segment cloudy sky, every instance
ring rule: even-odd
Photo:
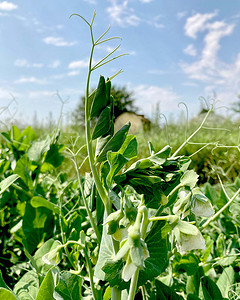
[[[178,103],[184,101],[194,115],[199,111],[200,104],[199,97],[210,97],[215,95],[222,105],[229,105],[236,100],[240,90],[240,2],[236,0],[227,1],[223,0],[174,0],[170,1],[160,0],[43,0],[39,1],[25,0],[0,1],[0,107],[7,106],[14,97],[17,103],[13,103],[10,109],[17,110],[18,115],[27,120],[31,119],[36,111],[40,119],[48,117],[50,111],[56,119],[61,107],[59,99],[56,95],[57,91],[63,100],[68,100],[64,109],[66,113],[73,110],[84,92],[91,41],[88,27],[79,17],[68,18],[73,13],[80,14],[90,21],[95,9],[97,13],[94,24],[94,35],[96,39],[111,25],[107,37],[119,36],[121,45],[116,54],[126,53],[130,54],[94,71],[91,86],[94,87],[100,74],[106,77],[111,76],[121,68],[124,72],[113,80],[113,84],[120,86],[126,85],[134,93],[139,111],[150,117],[159,101],[161,112],[168,114],[178,112]],[[95,63],[120,43],[116,40],[98,46],[94,56]]]

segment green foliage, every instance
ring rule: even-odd
[[[138,143],[136,137],[128,134],[130,124],[126,124],[117,132],[113,133],[114,106],[111,94],[111,80],[100,77],[97,89],[90,96],[89,89],[91,73],[103,65],[118,57],[109,58],[118,47],[94,65],[92,56],[96,46],[114,38],[103,39],[108,30],[95,41],[92,28],[95,15],[90,23],[81,17],[89,27],[92,39],[92,48],[87,82],[85,110],[86,114],[86,148],[91,172],[82,177],[78,157],[83,149],[77,147],[77,140],[71,143],[72,148],[61,143],[58,132],[37,139],[33,130],[29,127],[23,131],[14,126],[8,131],[1,133],[0,156],[0,269],[0,299],[110,299],[114,300],[153,299],[224,299],[236,293],[239,280],[239,252],[240,178],[224,186],[219,176],[220,184],[213,186],[208,183],[201,187],[197,187],[199,175],[191,167],[191,158],[187,155],[182,155],[181,151],[203,127],[204,122],[176,149],[166,145],[156,151],[152,143],[148,144],[149,154],[140,158],[138,154]],[[76,176],[64,173],[66,153],[75,167]]]

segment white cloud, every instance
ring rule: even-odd
[[[48,65],[49,68],[58,68],[61,64],[62,63],[58,60],[54,60],[51,64]]]
[[[0,10],[9,11],[10,11],[14,10],[18,8],[18,6],[11,2],[5,1],[1,2],[0,3]]]
[[[69,42],[65,41],[63,37],[56,37],[50,36],[48,37],[47,37],[43,39],[44,43],[51,45],[53,45],[59,47],[69,46],[73,46],[77,44],[77,41]]]
[[[79,69],[88,67],[89,63],[89,61],[87,60],[81,60],[77,61],[74,61],[69,64],[68,68],[71,69]]]
[[[17,59],[14,63],[15,66],[20,67],[29,67],[38,68],[42,68],[43,66],[43,64],[41,63],[35,63],[31,64],[25,59]]]
[[[67,75],[71,77],[71,76],[75,76],[79,75],[80,72],[76,70],[74,71],[68,72]]]
[[[134,13],[134,9],[128,7],[128,0],[121,1],[117,0],[110,0],[111,4],[112,5],[107,8],[107,11],[111,20],[111,22],[116,24],[122,27],[131,26],[138,26],[142,20]]]
[[[42,68],[43,66],[43,64],[41,63],[34,63],[31,65],[35,68]]]
[[[84,0],[84,1],[89,3],[90,4],[95,4],[93,5],[97,4],[96,0]]]
[[[181,66],[183,70],[190,78],[204,81],[215,80],[218,75],[220,69],[223,64],[218,60],[217,55],[220,48],[220,41],[223,37],[228,36],[233,32],[234,28],[234,24],[228,24],[222,21],[218,21],[211,23],[205,23],[205,30],[208,31],[204,39],[204,46],[201,55],[200,59],[191,64],[186,63],[182,63]]]
[[[145,3],[149,3],[153,1],[154,0],[140,0],[140,2]]]
[[[197,55],[197,51],[193,44],[189,44],[183,51],[184,53],[189,55],[192,56],[196,56]]]
[[[160,106],[161,112],[170,113],[174,110],[175,110],[181,98],[182,97],[178,95],[170,88],[163,88],[156,86],[139,85],[134,88],[133,87],[134,96],[135,96],[137,100],[136,104],[142,111],[145,115],[151,116],[151,114],[157,103],[160,103]]]
[[[196,14],[191,17],[188,18],[186,23],[185,26],[185,34],[190,37],[195,38],[197,37],[197,33],[205,30],[207,26],[207,24],[206,22],[210,20],[216,16],[217,15],[217,11],[213,13],[202,14],[198,13]]]
[[[28,83],[43,84],[48,84],[49,82],[45,79],[39,79],[33,76],[29,77],[22,77],[14,82],[18,84]]]
[[[166,26],[164,25],[160,22],[159,21],[162,17],[162,15],[158,15],[156,16],[152,19],[149,21],[146,22],[151,25],[152,25],[156,28],[163,28]]]
[[[26,61],[28,60],[22,59],[17,59],[14,63],[15,66],[20,67],[28,67],[29,65],[30,64]]]
[[[177,15],[177,19],[179,20],[186,16],[187,15],[187,11],[180,11],[182,12],[178,12]]]
[[[199,31],[206,32],[206,33],[203,39],[204,46],[197,60],[191,63],[182,62],[180,65],[184,73],[190,78],[207,84],[205,91],[207,94],[210,91],[216,91],[218,98],[226,103],[232,102],[234,98],[240,91],[240,52],[233,63],[227,63],[223,61],[218,57],[218,53],[221,47],[220,43],[224,37],[230,36],[233,32],[235,27],[234,24],[228,23],[225,21],[211,21],[212,17],[217,13],[213,14],[209,14],[203,15],[197,14],[191,18],[193,19],[198,20],[195,24],[199,24],[193,28],[191,32],[190,28],[187,32],[191,38],[196,38]],[[186,23],[185,30],[189,25],[189,18]],[[200,30],[200,22],[202,26]]]

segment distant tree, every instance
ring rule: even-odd
[[[114,120],[120,115],[125,112],[132,112],[136,113],[138,110],[136,106],[134,104],[135,100],[133,96],[133,92],[128,92],[125,86],[121,87],[112,86],[111,89],[111,95],[113,96],[114,100]],[[84,113],[85,101],[85,97],[81,97],[80,102],[78,103],[76,108],[72,114],[72,121],[73,125],[75,125],[80,126],[78,125],[84,126]]]

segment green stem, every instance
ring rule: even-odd
[[[96,187],[101,198],[106,208],[107,212],[108,215],[110,212],[107,205],[108,200],[108,196],[101,183],[101,182],[96,166],[94,162],[94,156],[92,143],[90,127],[90,123],[89,104],[89,92],[90,78],[92,70],[92,63],[94,48],[95,44],[94,43],[92,29],[90,26],[92,40],[92,44],[93,43],[90,55],[89,63],[89,67],[87,79],[86,89],[85,110],[85,125],[86,139],[87,149],[89,160],[90,166]]]
[[[88,271],[90,279],[90,283],[92,291],[93,297],[94,300],[97,300],[98,298],[93,279],[94,274],[93,271],[92,267],[91,262],[90,260],[87,252],[88,252],[87,248],[84,248],[84,253],[88,269]]]
[[[14,183],[12,183],[12,186],[16,189],[24,193],[31,198],[34,196],[33,194],[25,190],[21,187]]]
[[[62,198],[60,195],[59,202],[59,207],[60,211],[59,218],[59,224],[61,233],[62,243],[65,244],[66,242],[66,238],[65,233],[64,233],[62,224],[64,216],[63,217],[62,210]],[[72,267],[76,270],[77,270],[77,268],[72,259],[69,252],[67,247],[64,247],[65,252],[70,263]]]
[[[91,210],[89,209],[87,201],[85,196],[83,187],[80,176],[79,170],[77,166],[77,163],[75,155],[74,157],[74,161],[77,173],[78,180],[80,189],[81,191],[82,197],[84,204],[85,207],[90,221],[90,223],[95,232],[99,245],[101,242],[101,236],[96,223],[93,218]]]
[[[172,158],[174,158],[183,147],[194,137],[203,126],[207,119],[209,115],[212,111],[212,109],[210,109],[207,113],[205,117],[199,127],[186,139],[184,143],[182,143],[182,144],[174,153],[171,157]]]
[[[131,281],[129,293],[128,300],[134,300],[136,292],[138,279],[139,273],[139,269],[138,267],[131,280]]]
[[[111,296],[111,300],[120,300],[121,298],[121,290],[118,289],[113,287],[112,290]]]
[[[234,194],[232,198],[229,198],[227,194],[226,195],[229,200],[218,212],[207,220],[201,227],[202,229],[206,227],[213,221],[228,207],[236,198],[240,193],[240,189],[239,188],[235,194]]]

